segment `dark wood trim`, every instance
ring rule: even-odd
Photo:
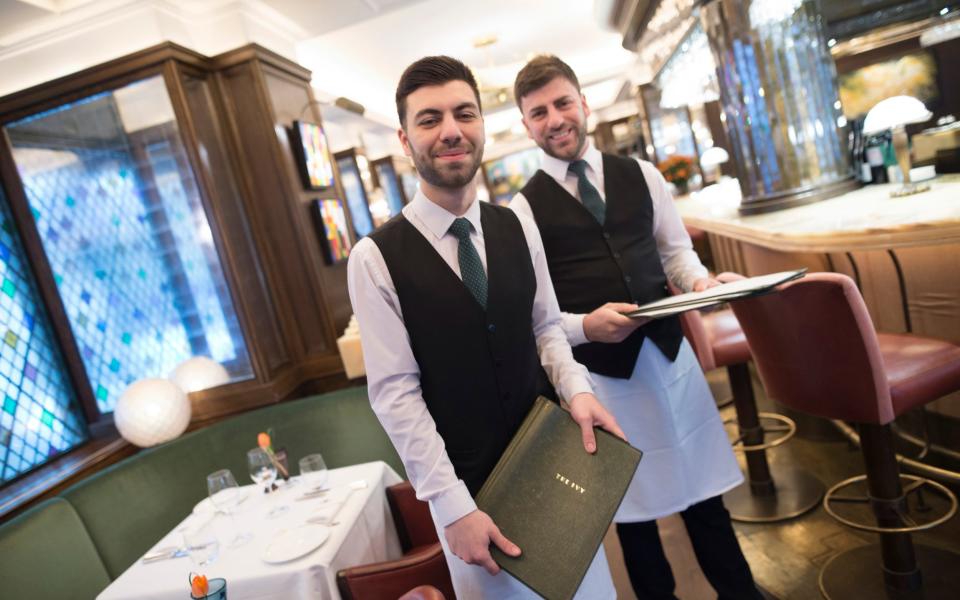
[[[275,52],[257,44],[251,44],[225,52],[211,58],[211,67],[215,70],[225,70],[238,65],[255,61],[267,65],[284,72],[299,81],[309,83],[313,73],[308,69]]]
[[[275,133],[273,119],[268,117],[274,113],[260,70],[253,62],[234,65],[217,73],[221,80],[230,135],[237,153],[237,160],[247,168],[240,169],[241,177],[245,184],[245,205],[257,252],[266,268],[265,277],[271,290],[286,290],[282,267],[267,226],[273,220],[263,212],[268,208],[257,199],[284,193],[283,184],[273,183],[283,178],[282,174],[286,172],[286,165],[282,164],[273,148]],[[284,346],[291,354],[291,358],[295,363],[305,353],[303,340],[293,314],[290,297],[285,296],[275,298],[279,331]],[[230,83],[222,81],[240,73],[253,81],[252,89],[247,89],[248,96],[247,100],[256,106],[254,120],[241,120],[234,88]],[[270,181],[262,181],[255,171],[259,166],[271,171]],[[255,135],[257,156],[251,155],[251,142]],[[270,376],[281,369],[283,365],[270,365]]]
[[[162,76],[173,108],[185,156],[179,158],[181,169],[189,168],[208,220],[253,369],[255,377],[191,395],[194,430],[232,415],[295,397],[349,386],[336,347],[336,330],[350,309],[345,299],[345,264],[326,266],[309,211],[313,198],[345,198],[339,176],[333,188],[317,192],[302,189],[288,141],[277,135],[294,110],[310,114],[313,121],[323,124],[310,84],[310,71],[255,44],[210,59],[172,44],[162,44],[0,99],[0,125],[149,77]],[[34,274],[75,389],[84,409],[94,440],[3,488],[0,520],[54,494],[98,470],[138,451],[118,437],[110,415],[100,415],[61,301],[13,161],[10,141],[5,134],[0,141],[0,173]],[[307,107],[292,106],[302,98]],[[310,325],[303,325],[307,309]],[[201,145],[209,154],[201,156]]]
[[[172,75],[169,90],[174,101],[175,112],[182,110],[183,115],[178,114],[182,134],[190,143],[185,144],[201,194],[233,303],[244,336],[251,365],[256,378],[261,381],[269,379],[271,371],[270,363],[264,353],[270,348],[284,345],[281,338],[263,344],[261,328],[274,333],[278,311],[273,297],[268,291],[267,275],[257,248],[252,226],[248,218],[250,202],[246,199],[254,197],[246,171],[238,165],[239,153],[234,136],[230,135],[231,121],[226,118],[229,108],[220,87],[219,75],[171,62]],[[198,154],[200,141],[192,110],[184,110],[189,104],[183,81],[186,77],[203,79],[207,86],[210,113],[198,117],[209,119],[214,129],[213,134],[221,148],[207,148],[212,153],[205,162]],[[244,279],[257,282],[254,286],[242,285],[240,273],[254,273]],[[289,364],[289,360],[274,353],[273,359],[284,358],[280,365]]]
[[[85,367],[64,306],[56,285],[53,272],[43,248],[42,242],[12,155],[12,146],[6,131],[2,131],[0,137],[0,179],[3,183],[12,216],[27,258],[25,266],[32,275],[48,319],[53,329],[52,333],[57,343],[68,374],[68,378],[88,423],[94,423],[102,419]]]
[[[113,89],[154,74],[158,74],[166,61],[175,60],[204,68],[209,65],[209,59],[200,54],[171,42],[165,42],[140,51],[0,98],[0,125],[109,89]]]

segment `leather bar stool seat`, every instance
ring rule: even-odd
[[[960,347],[945,341],[905,334],[890,334],[878,333],[877,337],[888,381],[893,412],[897,415],[918,407],[960,388]]]
[[[734,448],[744,452],[747,465],[746,482],[724,494],[724,502],[733,520],[748,522],[773,522],[793,518],[805,513],[818,505],[825,490],[824,484],[807,470],[785,465],[772,476],[765,451],[786,442],[795,432],[795,423],[783,415],[758,412],[748,365],[752,357],[750,347],[733,310],[725,309],[705,313],[690,311],[680,314],[681,324],[704,372],[719,368],[726,368],[733,396],[732,401],[720,403],[721,409],[733,402],[738,418],[725,420],[725,424],[737,423],[740,436],[734,441]],[[767,440],[767,434],[781,434],[772,440]]]
[[[715,368],[736,364],[748,363],[752,358],[746,337],[732,310],[728,309],[708,313],[703,315],[703,323],[710,342]]]
[[[960,347],[945,341],[905,334],[877,334],[860,293],[849,276],[832,273],[815,273],[780,287],[777,293],[737,301],[732,306],[747,336],[763,383],[770,397],[798,411],[824,418],[848,421],[857,424],[866,474],[842,481],[831,488],[824,497],[824,508],[830,516],[855,529],[879,533],[880,544],[863,546],[832,556],[820,572],[820,590],[826,598],[955,598],[960,587],[960,554],[934,547],[914,545],[910,532],[932,528],[956,514],[957,497],[939,482],[900,473],[890,424],[898,415],[960,389]],[[910,514],[910,494],[918,493],[915,503],[921,505],[920,489],[929,489],[947,501],[941,513]],[[874,522],[859,521],[853,514],[839,508],[858,502],[871,507]],[[839,492],[866,484],[866,496],[844,496]]]

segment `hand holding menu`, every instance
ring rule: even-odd
[[[653,319],[670,316],[691,310],[704,308],[742,298],[771,292],[776,286],[802,277],[807,269],[782,272],[748,278],[719,285],[700,292],[691,292],[677,295],[642,305],[638,309],[624,314],[629,317],[642,317]]]
[[[574,596],[597,551],[639,463],[641,452],[622,440],[596,428],[597,451],[591,455],[584,449],[580,430],[567,411],[540,396],[476,497],[477,508],[487,513],[505,536],[522,548],[520,557],[509,557],[492,544],[491,555],[502,568],[548,600],[570,599]]]

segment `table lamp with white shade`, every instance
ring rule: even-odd
[[[705,174],[705,179],[708,174],[710,179],[715,182],[721,178],[718,176],[719,170],[721,165],[729,160],[729,154],[721,147],[717,146],[713,146],[702,153],[700,157],[700,164]]]
[[[894,149],[897,161],[903,174],[904,185],[890,194],[895,197],[904,196],[929,190],[931,186],[924,184],[911,184],[910,179],[910,168],[911,164],[909,142],[905,127],[909,124],[925,122],[932,117],[932,113],[916,98],[903,95],[885,99],[878,103],[868,112],[864,122],[863,135],[873,135],[888,130],[892,131]]]
[[[131,443],[141,447],[151,447],[174,439],[185,431],[190,421],[191,407],[187,394],[175,384],[167,379],[147,378],[134,382],[123,392],[114,409],[114,422],[122,437]]]
[[[169,379],[180,387],[186,394],[225,384],[230,381],[229,373],[221,364],[207,357],[201,356],[195,356],[180,363],[172,372]]]

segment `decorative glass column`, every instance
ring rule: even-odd
[[[769,211],[819,200],[842,193],[856,187],[848,156],[834,63],[824,37],[822,20],[815,0],[707,0],[701,8],[701,20],[715,58],[726,127],[743,196],[741,212],[747,214]]]

